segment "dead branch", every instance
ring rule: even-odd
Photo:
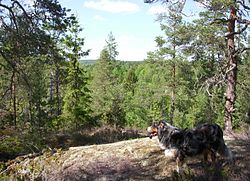
[[[213,93],[211,93],[209,89],[212,87],[216,87],[223,84],[225,82],[226,78],[225,74],[222,72],[218,72],[220,73],[216,74],[213,76],[209,78],[205,81],[205,86],[204,83],[202,87],[205,87],[205,89],[209,97],[213,97],[214,96]]]
[[[18,8],[21,8],[22,11],[26,17],[30,22],[32,25],[33,27],[33,23],[31,17],[28,16],[28,14],[24,8],[19,2],[15,0],[13,3],[13,5],[16,4],[20,7]]]
[[[248,10],[250,10],[250,7],[246,5],[244,0],[239,0],[235,2],[239,4],[245,9]]]
[[[238,48],[233,55],[233,56],[237,56],[245,51],[250,50],[250,47],[246,47],[242,48]]]
[[[226,75],[231,71],[236,68],[236,64],[232,64],[232,66],[230,67],[231,68],[227,70],[225,74]]]
[[[219,23],[218,24],[222,23],[226,23],[230,20],[223,18],[216,18],[209,24],[214,24],[217,23],[215,24]]]
[[[3,8],[8,10],[13,20],[13,22],[15,26],[17,32],[18,32],[18,28],[15,15],[12,9],[13,8],[13,4],[12,7],[9,7],[5,5],[0,3],[0,7],[4,7]]]
[[[245,26],[243,28],[236,32],[228,33],[224,36],[227,37],[234,35],[237,35],[242,33],[247,29],[248,25],[249,24],[245,24]]]

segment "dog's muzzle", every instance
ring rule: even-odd
[[[148,127],[147,130],[149,138],[152,139],[152,137],[157,136],[158,132],[157,134],[157,129],[156,128]]]

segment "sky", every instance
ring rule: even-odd
[[[85,39],[85,44],[83,49],[91,49],[89,56],[88,56],[83,59],[98,59],[101,51],[105,45],[105,40],[107,40],[110,32],[114,35],[116,42],[118,46],[117,49],[119,53],[117,57],[118,60],[133,61],[143,61],[147,56],[147,52],[152,51],[156,49],[155,37],[163,34],[160,29],[160,22],[156,21],[158,12],[159,13],[167,10],[161,3],[149,4],[145,4],[143,0],[58,0],[61,5],[71,10],[72,13],[76,14],[83,29],[83,32],[79,35]],[[191,3],[188,7],[194,6],[196,4]]]

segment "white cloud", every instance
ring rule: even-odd
[[[135,39],[136,40],[134,36],[133,35],[125,34],[121,34],[123,35],[119,35],[116,40],[118,45],[121,46],[119,45],[126,46],[131,45],[131,41],[132,43]]]
[[[27,0],[26,2],[29,6],[33,6],[35,1],[36,0]]]
[[[129,33],[125,33],[123,34],[117,34],[119,35],[114,34],[115,38],[115,40],[117,43],[117,49],[119,53],[119,54],[116,58],[117,60],[134,61],[141,61],[147,58],[147,52],[156,50],[156,45],[153,38],[144,38],[143,36],[137,35],[138,36]],[[96,37],[90,41],[89,42],[87,38],[86,41],[86,45],[83,46],[91,49],[89,56],[83,58],[86,59],[97,59],[100,57],[100,53],[106,44],[105,39],[100,36]]]
[[[155,49],[153,40],[147,39],[145,39],[141,37],[137,37],[131,34],[122,34],[117,37],[118,50],[119,54],[117,58],[117,59],[121,60],[132,61],[139,61],[144,60],[147,56],[147,52]]]
[[[136,12],[140,10],[139,6],[134,3],[132,3],[127,1],[115,0],[100,0],[96,1],[94,0],[91,0],[84,2],[84,7],[99,10],[113,13],[130,12]]]
[[[60,2],[65,3],[70,3],[74,1],[72,0],[60,0]]]
[[[156,6],[151,6],[148,11],[148,14],[153,15],[155,15],[163,13],[167,13],[167,8],[165,6],[161,5],[154,5]]]
[[[99,15],[95,15],[93,18],[94,20],[99,21],[104,21],[107,20],[103,17]]]
[[[103,49],[105,45],[105,41],[101,39],[101,41],[98,37],[97,39],[95,39],[91,41],[86,41],[86,44],[84,46],[87,48],[91,49],[91,50],[88,56],[85,57],[85,59],[98,59],[102,50]]]

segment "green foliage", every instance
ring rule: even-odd
[[[10,137],[4,140],[4,142],[1,142],[0,147],[0,152],[3,154],[7,154],[4,156],[10,155],[11,157],[16,156],[20,154],[26,153],[24,151],[24,145],[22,145],[22,140],[18,139],[18,137],[14,136],[16,137]],[[7,158],[8,160],[8,157]]]
[[[66,36],[63,40],[63,44],[68,48],[64,53],[69,60],[68,75],[66,79],[67,83],[66,92],[64,98],[63,116],[66,120],[64,126],[69,126],[74,125],[75,128],[82,128],[83,126],[87,126],[94,125],[90,118],[91,111],[90,104],[91,99],[90,95],[90,91],[88,87],[88,78],[85,71],[84,72],[84,67],[80,67],[79,60],[81,55],[85,55],[88,53],[81,50],[81,46],[84,45],[84,39],[78,37],[79,33],[83,30],[79,27],[77,20],[71,25],[70,32],[71,34]]]
[[[203,122],[215,122],[223,126],[224,102],[224,95],[226,84],[226,58],[227,49],[224,37],[227,27],[213,20],[219,18],[225,18],[229,5],[236,5],[231,1],[218,0],[210,1],[197,1],[205,3],[208,11],[201,12],[195,21],[187,23],[181,13],[182,5],[177,3],[169,7],[171,11],[160,18],[163,35],[155,38],[158,48],[155,52],[149,52],[146,60],[142,62],[123,62],[115,60],[118,54],[116,41],[114,35],[110,33],[98,60],[86,65],[80,65],[80,59],[88,54],[90,50],[84,50],[84,39],[79,36],[82,30],[75,15],[68,15],[69,10],[62,7],[57,0],[39,0],[35,7],[28,7],[19,1],[21,6],[13,5],[1,1],[13,11],[13,13],[4,13],[0,27],[0,98],[0,131],[13,126],[17,129],[22,128],[29,133],[19,137],[15,135],[5,140],[0,146],[2,150],[9,149],[11,154],[24,153],[23,141],[30,142],[39,149],[45,146],[44,140],[40,137],[48,132],[67,131],[68,129],[81,130],[86,127],[114,125],[116,127],[146,127],[153,121],[166,120],[180,127],[190,127]],[[244,123],[250,123],[250,111],[249,53],[243,52],[238,58],[237,100],[235,106],[233,127],[238,128]],[[239,52],[249,41],[247,32],[236,37]],[[9,10],[0,5],[0,15]],[[81,142],[83,138],[76,135],[76,142]],[[56,145],[53,137],[51,143]],[[37,150],[32,145],[32,150]],[[31,151],[30,147],[25,149]],[[28,129],[25,125],[29,125]]]
[[[99,59],[95,65],[94,69],[93,70],[93,79],[91,83],[91,89],[96,91],[93,91],[91,96],[93,97],[92,108],[94,111],[94,117],[98,117],[103,120],[101,121],[108,122],[107,118],[108,110],[110,110],[111,105],[112,95],[110,89],[112,85],[112,67],[110,59],[109,61],[109,56],[108,52],[105,48],[101,53]]]
[[[124,116],[125,116],[123,107],[124,93],[123,87],[120,83],[122,82],[122,78],[123,70],[116,61],[115,58],[118,54],[115,39],[111,33],[109,37],[108,41],[106,41],[106,45],[100,54],[100,57],[94,67],[92,77],[94,78],[91,82],[91,89],[94,90],[91,95],[93,99],[91,106],[94,111],[93,116],[98,120],[100,124],[108,124],[115,125],[119,126],[124,125]]]
[[[238,95],[236,103],[236,109],[235,118],[234,127],[239,127],[241,124],[241,122],[245,122],[249,124],[250,122],[250,111],[249,113],[250,107],[249,103],[250,99],[250,79],[245,77],[245,76],[250,74],[250,68],[249,53],[247,52],[241,62],[241,63],[238,68],[239,69],[238,82],[239,82],[237,86]]]
[[[203,0],[195,0],[195,1],[205,4],[207,8],[208,9],[212,11],[226,11],[230,8],[229,7],[236,4],[234,0],[213,0],[209,1]]]
[[[108,36],[108,40],[106,40],[106,44],[105,48],[108,52],[110,61],[111,60],[116,60],[117,55],[118,57],[119,52],[117,50],[118,45],[117,44],[115,40],[115,38],[113,34],[112,33],[111,31]]]

